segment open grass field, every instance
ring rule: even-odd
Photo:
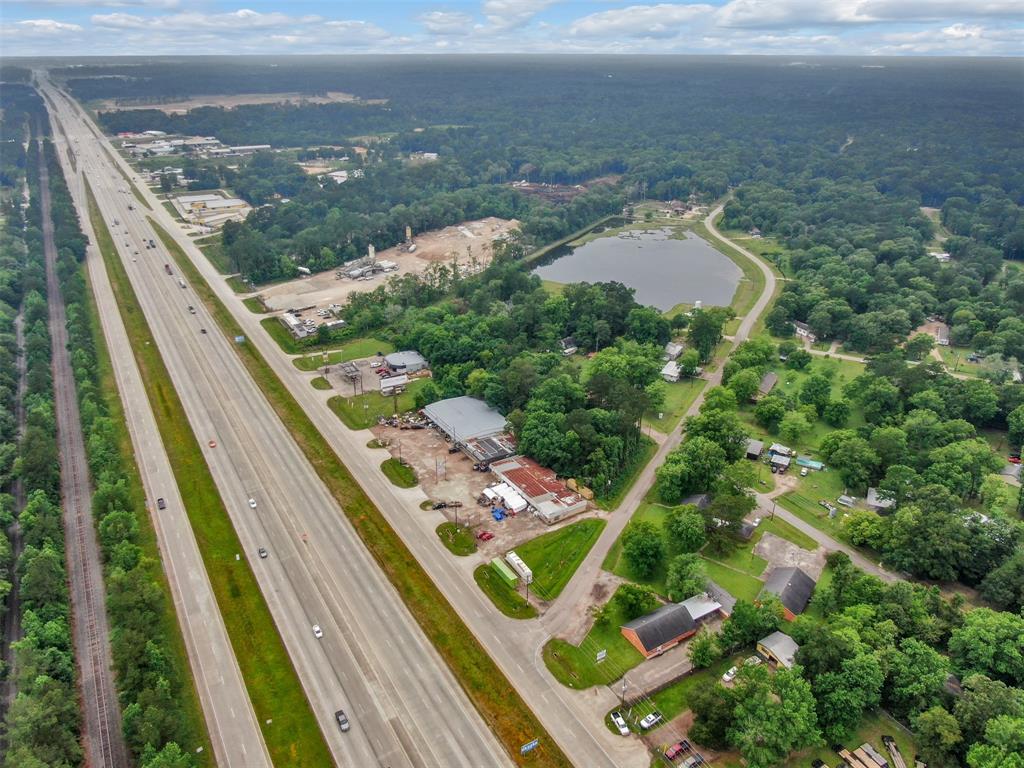
[[[175,477],[251,700],[272,759],[283,764],[314,767],[330,764],[331,756],[247,560],[235,558],[242,549],[152,335],[96,203],[89,190],[90,215],[110,279]],[[193,284],[201,281],[197,274],[191,275]]]
[[[626,617],[618,610],[613,597],[606,621],[594,625],[578,648],[559,638],[552,639],[544,646],[542,654],[546,665],[559,682],[570,688],[581,689],[612,682],[644,660],[643,656],[621,635],[620,626],[626,622]],[[598,663],[595,659],[598,650],[607,650],[606,662]]]
[[[159,612],[160,634],[167,639],[165,663],[169,671],[168,678],[182,681],[183,685],[176,693],[179,707],[184,719],[184,742],[191,747],[202,747],[202,752],[195,754],[195,764],[201,768],[214,765],[214,758],[172,596],[166,576],[161,566],[161,556],[155,531],[147,509],[145,492],[139,475],[132,444],[110,357],[91,287],[85,292],[92,338],[95,350],[100,393],[106,405],[111,427],[115,434],[134,515],[138,528],[137,542],[148,565],[146,569],[148,578],[159,590],[162,597]],[[88,284],[88,271],[82,267],[82,274]]]
[[[534,579],[532,587],[541,598],[553,601],[562,591],[605,527],[607,521],[596,519],[589,519],[577,522],[555,531],[543,534],[516,547],[516,552],[533,571]]]
[[[402,488],[408,488],[415,487],[418,483],[415,473],[412,468],[405,464],[394,458],[390,458],[383,461],[381,465],[381,470],[388,479],[395,485]]]
[[[666,384],[666,396],[664,404],[659,413],[648,412],[644,417],[644,422],[665,435],[671,433],[679,423],[682,417],[704,387],[706,383],[703,379],[684,379],[679,382]]]
[[[537,616],[537,610],[526,601],[525,597],[511,587],[498,576],[489,564],[484,564],[477,567],[474,572],[474,580],[501,613],[511,618],[518,619],[531,619]]]
[[[335,396],[329,399],[328,405],[347,427],[354,430],[366,429],[377,423],[379,416],[390,416],[396,413],[396,399],[392,397],[385,397],[376,391],[352,397]],[[415,394],[429,379],[416,379],[411,382],[405,391],[397,396],[397,414],[406,412],[415,408]]]
[[[327,364],[331,365],[374,356],[379,352],[386,355],[394,351],[394,346],[388,342],[374,338],[358,338],[345,342],[339,348],[327,350]],[[319,350],[302,355],[304,356],[292,359],[293,364],[301,370],[306,371],[316,370],[324,365],[323,350]]]
[[[644,467],[651,461],[657,450],[657,445],[649,437],[641,436],[641,448],[630,465],[625,466],[616,480],[608,487],[598,492],[598,489],[594,489],[595,497],[594,501],[599,508],[610,511],[617,509],[622,500],[633,484]]]
[[[235,271],[232,266],[225,251],[222,243],[218,237],[205,242],[200,245],[200,249],[219,273],[223,274],[229,274]]]
[[[763,582],[746,572],[728,567],[712,560],[704,559],[705,571],[708,577],[736,598],[752,602],[763,588]]]
[[[471,529],[461,526],[457,526],[453,523],[446,522],[439,525],[436,529],[436,533],[447,549],[457,556],[467,556],[477,551],[477,546]]]
[[[430,642],[434,645],[484,720],[502,744],[514,764],[539,768],[570,768],[572,764],[464,622],[307,416],[255,347],[249,344],[232,346],[317,473],[336,499],[359,537],[393,585]],[[226,335],[234,338],[242,329],[171,237],[154,224],[161,238]],[[546,748],[521,756],[518,747],[535,737],[541,739]],[[294,761],[282,757],[280,765],[296,765]],[[322,759],[316,765],[330,765],[329,759]]]
[[[937,346],[936,349],[939,353],[943,362],[949,371],[970,376],[979,377],[984,367],[977,363],[969,362],[967,358],[973,351],[965,347]]]

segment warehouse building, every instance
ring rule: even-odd
[[[554,472],[541,466],[531,459],[524,456],[515,456],[491,464],[491,471],[499,478],[510,486],[529,503],[541,520],[549,525],[586,510],[589,504],[584,497],[572,490],[563,482],[559,480]]]
[[[410,374],[428,368],[428,362],[419,352],[408,350],[387,354],[384,359],[386,365],[394,374]]]

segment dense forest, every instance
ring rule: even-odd
[[[161,564],[144,556],[139,540],[141,522],[148,513],[133,500],[129,476],[135,469],[126,465],[99,381],[94,339],[96,331],[83,269],[86,244],[53,147],[46,141],[42,159],[33,140],[28,151],[5,151],[2,178],[5,222],[0,253],[0,354],[0,391],[4,409],[0,417],[0,487],[7,489],[16,473],[23,481],[28,501],[18,516],[25,548],[16,562],[21,588],[23,639],[15,644],[15,669],[6,671],[17,680],[17,696],[7,716],[5,767],[80,765],[79,713],[70,625],[52,385],[45,274],[38,195],[38,162],[48,163],[59,280],[67,310],[70,348],[94,490],[93,509],[104,559],[112,650],[127,743],[138,764],[185,767],[193,762],[177,745],[195,741],[182,714],[181,691],[189,682],[183,658],[173,650],[167,632],[177,628],[165,620]],[[4,135],[29,137],[29,129],[48,131],[46,112],[34,89],[5,85],[3,93]],[[24,316],[28,390],[26,397],[26,432],[18,447],[14,446],[16,377],[13,319],[20,304]],[[5,537],[0,542],[0,598],[8,588],[9,548]],[[0,521],[5,528],[15,510],[11,496],[0,496]],[[22,218],[20,204],[23,181],[29,185],[31,203]]]
[[[679,57],[478,58],[346,58],[342,59],[276,60],[192,60],[169,67],[147,61],[65,70],[70,89],[82,99],[170,99],[193,93],[345,91],[387,104],[270,105],[197,109],[180,116],[154,110],[104,111],[99,118],[109,131],[153,129],[218,136],[222,141],[292,147],[367,141],[379,163],[368,165],[365,178],[325,189],[270,158],[241,171],[238,189],[259,204],[275,192],[291,202],[258,211],[249,223],[254,264],[237,254],[238,268],[258,281],[292,273],[295,265],[330,266],[363,253],[367,239],[381,248],[397,243],[396,232],[455,223],[459,216],[516,215],[534,244],[550,241],[615,208],[622,197],[595,190],[567,207],[520,199],[519,193],[490,187],[518,179],[570,185],[609,175],[619,179],[619,194],[673,198],[697,194],[710,199],[742,184],[727,223],[763,222],[762,230],[803,238],[792,243],[805,251],[820,244],[839,249],[829,234],[855,220],[866,228],[850,240],[853,251],[891,241],[904,250],[929,240],[932,226],[916,209],[923,205],[942,209],[943,220],[954,234],[1012,257],[1019,256],[1024,230],[1018,207],[1024,194],[1024,144],[1017,128],[1024,119],[1020,72],[1012,61],[877,60],[869,69],[858,59],[809,60]],[[401,158],[414,151],[437,151],[440,160],[432,167],[402,165]],[[971,121],[949,121],[952,111],[971,115]],[[900,214],[899,226],[882,226]]]

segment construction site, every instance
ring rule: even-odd
[[[420,274],[433,264],[441,263],[458,266],[463,274],[481,270],[490,263],[493,241],[503,239],[520,226],[518,221],[491,217],[418,234],[407,232],[407,242],[376,253],[372,248],[365,258],[326,271],[305,275],[297,279],[265,287],[258,294],[265,307],[272,312],[298,308],[317,310],[344,303],[351,294],[371,291],[391,275]]]

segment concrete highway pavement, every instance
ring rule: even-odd
[[[51,90],[66,132],[71,136],[107,221],[117,218],[123,224],[114,231],[115,241],[194,431],[202,445],[213,439],[218,445],[202,450],[327,740],[338,762],[345,765],[389,765],[486,766],[508,764],[507,757],[361,542],[194,292],[166,274],[162,265],[173,262],[159,244],[155,252],[139,245],[157,237],[121,177],[110,168],[110,159],[77,109]],[[333,710],[344,707],[353,721],[353,730],[342,736],[333,720]],[[259,545],[270,549],[270,558],[261,561],[255,554]],[[316,641],[311,629],[314,622],[323,628],[325,638]],[[151,215],[165,214],[158,201]],[[256,499],[256,509],[249,509],[248,498]]]
[[[42,143],[38,141],[40,206],[47,287],[48,321],[50,332],[54,397],[67,573],[71,611],[72,635],[83,716],[82,738],[86,765],[114,768],[128,768],[128,755],[122,731],[121,713],[113,680],[111,647],[100,551],[92,516],[92,488],[81,423],[76,386],[68,349],[67,316],[57,272],[57,258],[47,164],[42,149]]]
[[[605,557],[655,482],[655,470],[663,464],[666,456],[680,444],[683,438],[685,418],[697,414],[707,392],[721,383],[722,369],[721,365],[707,376],[705,385],[677,426],[659,446],[655,456],[643,469],[616,511],[610,515],[605,529],[558,599],[545,615],[543,620],[550,632],[556,636],[565,631],[579,605],[589,599],[591,588],[599,573]],[[736,249],[758,266],[765,279],[764,289],[749,312],[743,317],[733,338],[730,351],[747,339],[753,327],[770,302],[775,292],[777,280],[772,270],[763,260],[724,237],[715,229],[714,220],[722,211],[725,206],[719,205],[706,216],[704,224],[713,236]]]
[[[328,408],[323,394],[309,387],[308,377],[293,366],[259,324],[260,317],[250,312],[151,192],[140,186],[140,191],[152,205],[153,211],[134,211],[132,221],[133,232],[142,213],[151,216],[171,233],[245,331],[247,342],[256,346],[393,527],[434,580],[481,643],[538,716],[561,747],[577,764],[605,768],[637,768],[649,766],[649,754],[639,741],[613,736],[602,724],[605,700],[609,708],[618,700],[605,689],[585,695],[564,688],[547,672],[539,651],[550,635],[538,622],[517,622],[500,615],[432,531],[441,520],[436,513],[423,513],[417,506],[424,498],[421,489],[401,490],[392,485],[379,470],[380,457],[365,447],[370,433],[348,431]],[[355,536],[340,513],[327,514],[325,531]],[[209,345],[215,345],[225,365],[235,357],[227,342],[210,334]],[[245,544],[246,519],[235,522]],[[119,157],[115,159],[130,176],[134,171]],[[246,550],[267,541],[254,536]],[[499,758],[492,758],[472,765],[495,765]],[[322,509],[335,508],[333,500],[324,501]],[[216,328],[211,318],[203,321],[208,329]],[[120,195],[124,201],[134,201],[130,195]],[[208,433],[199,430],[201,443]],[[227,502],[237,498],[225,493]],[[445,732],[439,728],[427,734]],[[480,722],[474,711],[472,721]],[[75,131],[87,130],[79,124]],[[169,280],[164,274],[162,286]]]
[[[80,216],[81,227],[90,239],[86,263],[100,318],[142,482],[151,507],[150,512],[179,621],[217,764],[223,768],[270,768],[271,762],[192,530],[118,309],[100,253],[94,244],[98,241],[88,216]],[[73,170],[64,151],[64,144],[58,133],[54,138],[64,167],[65,178],[80,210],[87,210],[82,177]],[[158,512],[154,509],[157,498],[164,498],[167,508]],[[197,745],[181,745],[188,751]]]

